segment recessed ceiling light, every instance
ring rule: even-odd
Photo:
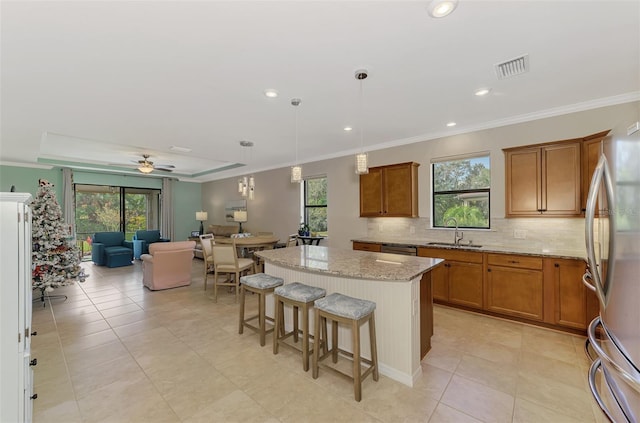
[[[270,98],[274,98],[278,97],[278,91],[274,89],[268,89],[264,91],[265,96]]]
[[[456,126],[456,122],[449,122],[445,125],[448,127],[452,127]]]
[[[484,96],[488,94],[491,90],[490,88],[483,88],[476,90],[474,94],[477,96]]]
[[[350,126],[347,126],[343,128],[345,132],[346,131],[348,132],[353,130],[354,129]]]
[[[427,8],[429,15],[434,18],[441,18],[446,16],[453,12],[457,6],[458,0],[433,0]]]

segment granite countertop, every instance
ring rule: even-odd
[[[349,250],[322,246],[305,245],[301,246],[259,251],[254,253],[269,263],[295,269],[350,278],[390,281],[410,281],[429,271],[443,261],[442,259],[391,254]]]
[[[546,257],[585,260],[586,256],[586,251],[570,250],[548,248],[504,246],[488,245],[483,245],[480,247],[468,247],[463,244],[458,247],[443,245],[428,245],[434,240],[427,240],[409,239],[405,240],[393,239],[369,238],[364,238],[352,239],[352,242],[373,243],[377,244],[398,245],[408,245],[422,247],[448,249],[482,252],[493,253],[505,253]]]

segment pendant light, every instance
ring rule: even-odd
[[[293,98],[291,101],[292,106],[296,107],[295,112],[295,164],[291,168],[291,183],[302,183],[302,167],[298,163],[298,114],[297,107],[301,103],[301,99],[297,98]]]
[[[360,151],[355,157],[355,174],[365,174],[369,173],[368,168],[368,157],[366,152],[364,152],[363,141],[363,128],[364,124],[363,103],[363,88],[362,81],[367,78],[368,74],[367,70],[361,69],[363,70],[357,70],[355,74],[355,78],[360,81],[360,127]]]
[[[244,176],[238,180],[238,192],[244,197],[248,197],[250,201],[254,199],[255,183],[255,179],[253,175],[249,176],[250,177]],[[254,146],[254,142],[244,140],[239,142],[240,146],[251,149]],[[251,153],[249,158],[251,160]]]

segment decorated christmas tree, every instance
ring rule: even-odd
[[[51,292],[54,288],[74,283],[74,279],[84,280],[84,275],[80,266],[80,258],[78,249],[69,231],[69,227],[64,221],[61,209],[51,183],[44,179],[40,179],[38,192],[32,204],[32,262],[33,266],[32,277],[32,287],[40,289],[43,299],[45,292]]]

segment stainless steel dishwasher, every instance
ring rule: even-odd
[[[382,244],[381,249],[381,253],[389,253],[402,255],[417,256],[417,246],[413,245],[397,244]]]

